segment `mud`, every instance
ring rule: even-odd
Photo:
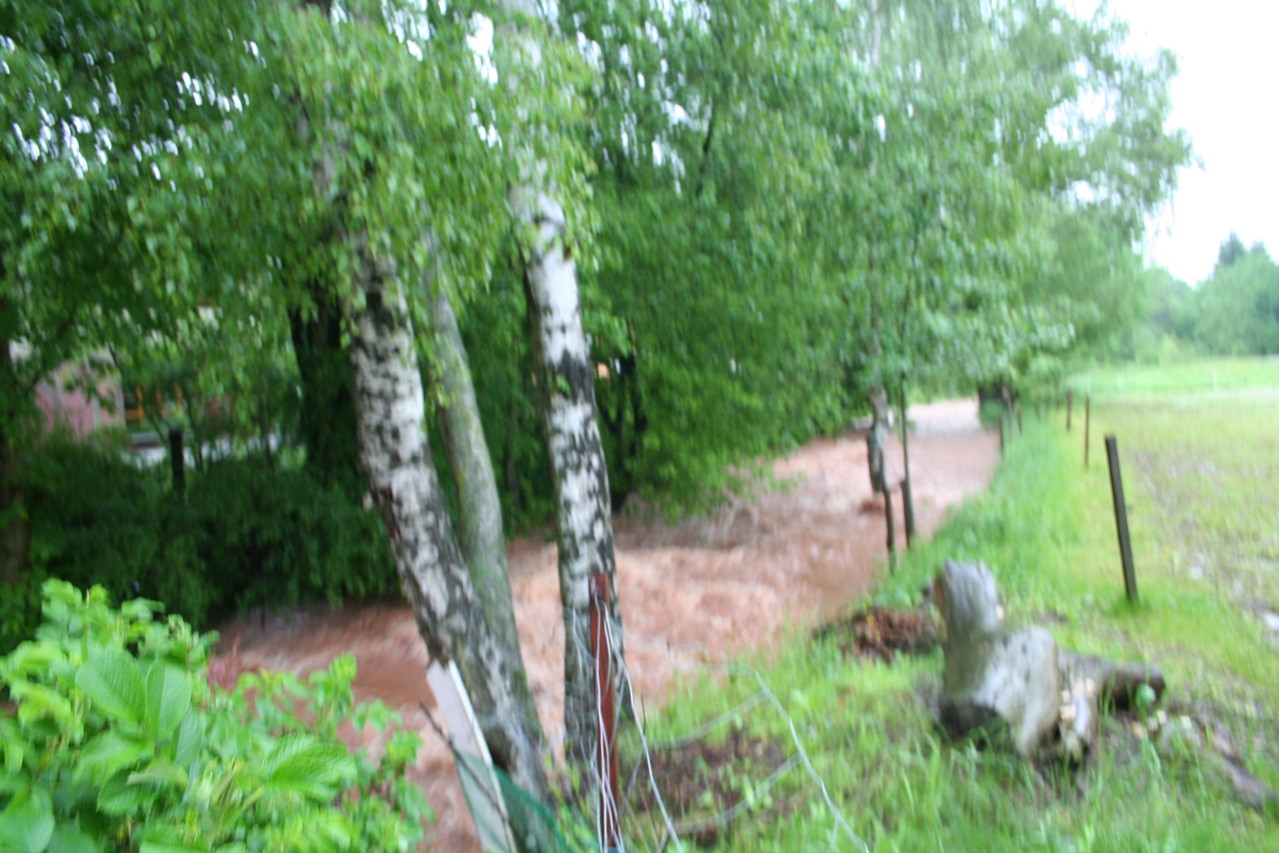
[[[886,554],[883,506],[870,492],[863,436],[817,440],[774,463],[774,473],[785,485],[753,502],[731,506],[711,517],[671,526],[624,517],[615,520],[619,593],[624,615],[628,667],[638,696],[648,706],[661,705],[674,678],[705,660],[723,660],[800,635],[829,620],[871,589]],[[227,624],[221,628],[223,649],[237,648],[238,665],[308,672],[327,665],[336,654],[353,653],[358,660],[357,700],[381,699],[401,712],[407,725],[421,729],[427,745],[414,771],[439,819],[427,834],[431,849],[463,852],[478,848],[447,748],[426,724],[419,707],[434,704],[423,679],[427,657],[409,609],[400,604],[368,604],[340,609],[306,608]],[[917,523],[922,536],[931,535],[950,506],[983,489],[998,459],[998,436],[979,429],[975,399],[912,407],[908,416],[914,427],[910,450]],[[563,641],[553,543],[523,538],[510,545],[512,584],[526,666],[543,725],[554,747],[562,735]],[[896,483],[902,475],[901,449],[894,439],[889,448],[889,477]],[[372,734],[361,742],[377,747]]]
[[[813,634],[816,640],[834,643],[844,654],[891,663],[898,654],[925,654],[938,646],[939,621],[930,606],[914,610],[872,609],[858,612],[827,622]]]

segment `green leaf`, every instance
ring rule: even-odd
[[[18,718],[24,724],[29,724],[36,720],[47,717],[55,721],[60,727],[67,728],[74,724],[74,715],[71,704],[66,698],[55,691],[42,685],[27,683],[13,686],[12,691],[19,702]]]
[[[17,740],[6,740],[3,745],[5,772],[11,776],[15,776],[22,769],[24,758],[24,743]]]
[[[147,699],[145,722],[147,727],[158,739],[167,737],[178,727],[190,708],[191,686],[186,674],[175,667],[161,663],[155,663],[150,668],[146,676]]]
[[[45,643],[24,642],[11,652],[5,662],[5,677],[10,679],[17,675],[27,677],[38,676],[48,671],[54,661],[65,656],[64,652],[56,646]]]
[[[21,791],[0,814],[0,849],[17,853],[39,853],[47,848],[54,829],[54,820],[51,799],[48,793],[40,788],[31,792]]]
[[[150,752],[151,744],[127,737],[116,731],[108,730],[89,741],[85,746],[74,769],[72,778],[78,781],[86,778],[97,779],[105,779],[137,763]]]
[[[76,686],[83,691],[97,709],[112,718],[136,724],[140,722],[145,711],[145,690],[142,677],[136,662],[131,656],[119,649],[105,649],[91,654],[88,660],[76,677]]]
[[[67,825],[60,825],[55,828],[47,849],[48,853],[98,853],[102,848],[92,837],[78,828]]]
[[[107,815],[124,815],[140,807],[153,803],[160,794],[150,787],[141,785],[131,785],[128,780],[128,774],[121,773],[106,782],[99,792],[97,803],[100,810]]]
[[[200,846],[189,844],[180,829],[174,826],[154,825],[143,829],[139,839],[139,853],[200,853],[207,850],[207,846]]]
[[[354,761],[348,751],[338,744],[320,742],[309,735],[292,735],[279,739],[263,763],[263,772],[266,787],[294,791],[312,799],[328,799],[335,795],[340,780],[354,776],[356,769]]]
[[[172,758],[179,766],[190,767],[205,740],[205,734],[204,727],[199,717],[193,714],[184,716],[179,727],[176,742],[173,746]]]
[[[172,762],[162,758],[157,758],[140,771],[129,774],[127,780],[130,785],[155,785],[183,789],[187,786],[188,774]]]

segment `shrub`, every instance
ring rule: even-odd
[[[355,661],[345,656],[303,683],[290,674],[244,674],[231,692],[210,683],[208,665],[212,635],[200,636],[177,616],[158,621],[155,603],[136,598],[114,611],[101,586],[82,593],[64,581],[44,584],[44,621],[34,642],[25,642],[0,661],[0,689],[15,705],[0,712],[0,741],[6,772],[0,778],[0,849],[25,851],[116,850],[168,851],[331,850],[404,850],[419,843],[428,809],[419,790],[403,777],[421,742],[416,733],[396,731],[379,762],[360,751],[352,754],[336,735],[339,725],[387,727],[399,718],[382,704],[354,706],[350,697]]]
[[[336,605],[345,599],[389,596],[397,590],[393,559],[379,516],[354,503],[337,488],[324,489],[305,471],[274,468],[261,457],[216,462],[190,489],[186,503],[172,507],[170,529],[179,530],[192,541],[203,575],[217,585],[219,602],[224,608],[277,607],[321,599]]]
[[[101,584],[118,601],[141,593],[165,601],[170,610],[182,614],[197,625],[204,625],[218,597],[197,560],[192,542],[169,528],[172,503],[164,470],[131,465],[118,448],[99,443],[80,443],[68,437],[54,435],[29,460],[29,508],[31,520],[31,569],[37,577],[59,577],[81,587]]]
[[[392,554],[378,515],[356,504],[339,489],[322,487],[303,470],[276,467],[263,457],[219,461],[191,480],[184,496],[172,493],[166,468],[147,469],[130,463],[118,448],[53,437],[29,461],[29,511],[33,528],[27,593],[6,602],[0,652],[10,649],[37,622],[39,581],[53,576],[83,587],[102,585],[116,601],[142,594],[161,601],[199,628],[227,613],[252,607],[272,608],[322,599],[336,605],[343,600],[394,595],[397,587]]]

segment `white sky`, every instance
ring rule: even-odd
[[[1200,164],[1182,170],[1171,207],[1148,223],[1148,258],[1181,279],[1195,285],[1210,276],[1220,245],[1233,229],[1247,246],[1262,241],[1273,256],[1279,253],[1279,115],[1274,111],[1279,74],[1279,52],[1274,45],[1279,32],[1279,4],[1269,0],[1219,0],[1210,4],[1180,0],[1109,0],[1110,12],[1130,25],[1130,46],[1142,57],[1163,46],[1178,55],[1180,73],[1171,86],[1173,109],[1169,126],[1188,130]],[[1097,0],[1061,0],[1078,16],[1090,15],[1098,4]]]

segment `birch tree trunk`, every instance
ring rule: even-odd
[[[611,591],[610,616],[615,633],[613,673],[622,673],[622,649],[608,478],[597,420],[593,369],[583,328],[575,264],[566,245],[566,216],[532,144],[548,131],[525,120],[516,126],[512,145],[521,164],[523,185],[513,188],[511,199],[518,232],[533,235],[525,247],[525,286],[543,397],[543,423],[557,499],[558,566],[565,633],[565,729],[567,758],[586,781],[581,795],[588,796],[600,786],[596,764],[598,708],[591,647],[589,578],[596,573],[607,574]],[[540,49],[534,36],[536,5],[528,0],[504,0],[503,8],[509,18],[499,31],[501,38],[514,49],[514,67],[500,70],[516,97],[544,98],[545,83],[539,79]]]
[[[489,451],[475,395],[467,355],[449,297],[441,290],[433,301],[430,317],[436,358],[431,371],[443,397],[438,415],[445,449],[453,471],[459,498],[458,535],[461,551],[492,631],[507,657],[519,662],[520,687],[528,702],[526,711],[536,723],[536,712],[527,683],[514,614],[500,501]]]
[[[592,367],[582,326],[575,269],[559,242],[564,226],[562,211],[551,199],[539,195],[538,242],[527,259],[526,288],[543,392],[543,418],[557,501],[558,566],[565,633],[565,718],[567,755],[582,770],[593,769],[597,735],[597,700],[591,647],[589,578],[598,572],[608,575],[613,594],[610,608],[615,625],[618,620],[615,559],[608,478],[596,416]],[[527,208],[518,214],[526,222]]]
[[[530,727],[517,687],[524,683],[519,660],[509,658],[491,627],[455,538],[430,454],[425,427],[424,393],[407,302],[392,264],[376,262],[364,253],[357,273],[366,304],[353,312],[354,336],[351,345],[360,453],[373,497],[381,513],[393,547],[397,570],[429,653],[435,660],[457,662],[495,762],[509,773],[518,784],[539,798],[546,792],[539,731]]]

